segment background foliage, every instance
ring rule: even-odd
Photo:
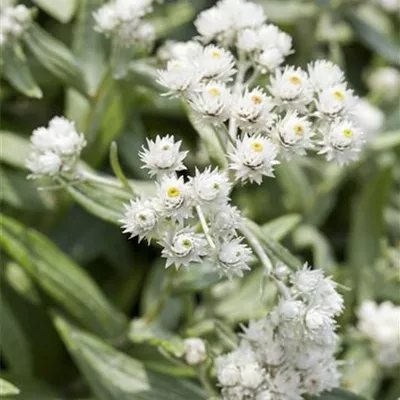
[[[31,131],[56,115],[63,115],[75,121],[89,142],[82,158],[91,168],[110,174],[109,148],[112,142],[117,142],[119,159],[126,175],[133,180],[138,191],[150,190],[136,156],[145,139],[160,133],[172,133],[183,140],[185,147],[191,150],[189,165],[208,164],[207,153],[198,138],[199,133],[212,150],[208,132],[195,132],[179,102],[161,97],[153,75],[156,59],[132,62],[125,79],[112,79],[128,66],[110,50],[108,41],[93,30],[92,11],[102,4],[101,0],[36,0],[24,4],[37,7],[36,23],[29,29],[20,48],[3,55],[1,91],[1,184],[2,206],[1,229],[1,345],[2,377],[22,391],[16,398],[26,400],[87,399],[194,400],[207,398],[200,384],[203,371],[188,367],[180,358],[183,354],[182,337],[199,336],[207,338],[214,353],[229,349],[239,324],[264,315],[276,296],[274,287],[263,279],[261,268],[256,267],[243,280],[219,281],[206,265],[171,277],[158,257],[158,249],[127,240],[117,225],[125,195],[117,189],[101,192],[94,185],[77,185],[68,190],[37,190],[35,183],[26,180],[25,164]],[[360,395],[381,400],[397,400],[400,390],[399,381],[376,365],[367,345],[354,331],[356,308],[362,299],[399,301],[400,177],[400,116],[398,104],[386,104],[367,91],[366,78],[373,68],[384,65],[399,66],[398,17],[388,15],[374,5],[329,1],[261,0],[271,21],[295,37],[296,52],[289,61],[302,66],[317,58],[331,58],[343,67],[354,90],[378,104],[386,114],[385,126],[378,137],[372,139],[361,161],[345,170],[316,160],[278,167],[276,180],[269,180],[262,185],[235,189],[234,198],[246,215],[260,224],[270,246],[287,262],[298,265],[299,261],[280,247],[279,242],[300,259],[325,270],[342,284],[347,307],[340,323],[343,336],[341,356],[345,361],[344,386]],[[166,37],[186,41],[194,35],[192,20],[199,10],[212,5],[208,0],[181,0],[161,5],[154,17],[160,45]],[[13,396],[15,388],[2,380],[0,395]],[[323,399],[352,399],[351,395],[338,391]]]

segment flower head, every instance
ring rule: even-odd
[[[316,104],[318,111],[322,117],[335,118],[339,115],[346,113],[355,105],[356,99],[353,94],[353,91],[347,88],[345,84],[338,84],[324,89],[318,94],[318,99]]]
[[[232,75],[234,75],[236,71],[235,68],[235,60],[233,56],[229,51],[224,49],[224,48],[213,45],[209,45],[204,48],[202,53],[198,55],[196,62],[198,63],[198,67],[201,72],[202,79],[211,80],[215,80],[228,81],[232,80]]]
[[[32,17],[31,10],[21,4],[14,7],[10,6],[2,7],[0,9],[0,24],[1,28],[0,37],[0,48],[7,45],[12,45],[16,41],[20,39],[31,21]]]
[[[316,91],[320,91],[336,85],[342,84],[344,80],[344,74],[340,67],[330,61],[326,60],[318,60],[313,62],[308,65],[308,71],[310,79],[310,83]]]
[[[184,340],[184,348],[185,358],[186,362],[190,365],[197,365],[205,361],[207,355],[205,343],[202,339],[198,338],[189,338]]]

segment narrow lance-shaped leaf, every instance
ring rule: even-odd
[[[66,23],[70,21],[74,15],[78,4],[78,0],[59,1],[49,0],[32,0],[37,6],[41,8],[54,18],[63,23]]]
[[[207,399],[201,388],[193,383],[146,370],[142,363],[116,350],[109,345],[94,337],[75,328],[60,316],[56,316],[54,320],[57,328],[61,335],[78,367],[98,400],[189,400],[196,400]]]
[[[1,232],[0,237],[0,243],[5,252],[22,266],[51,298],[66,310],[78,321],[84,326],[105,337],[117,337],[126,329],[126,321],[123,315],[110,304],[87,273],[65,255],[46,237],[33,229],[29,229],[12,219],[2,215],[0,221]]]
[[[5,48],[3,58],[4,62],[3,69],[3,73],[5,77],[10,83],[13,86],[28,97],[38,98],[42,98],[42,92],[35,81],[28,66],[26,58],[21,47],[17,45]]]
[[[0,397],[4,397],[12,395],[16,395],[20,393],[20,390],[15,386],[11,383],[5,380],[0,378]]]

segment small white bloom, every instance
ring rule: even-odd
[[[318,307],[315,307],[308,310],[305,315],[305,326],[308,336],[314,341],[318,343],[325,344],[329,344],[333,342],[335,338],[333,329],[334,323],[330,315],[323,310]]]
[[[16,41],[20,39],[31,21],[32,15],[30,9],[23,5],[18,5],[14,7],[10,6],[0,7],[0,18],[1,36],[0,47],[7,45],[12,45]]]
[[[206,360],[207,356],[206,348],[205,343],[202,339],[198,338],[189,338],[184,340],[184,353],[186,362],[190,365],[196,365],[200,364]]]
[[[263,131],[268,131],[271,126],[274,119],[274,115],[271,111],[275,105],[271,102],[271,98],[267,96],[263,90],[259,88],[255,88],[250,91],[247,88],[243,95],[238,96],[234,101],[232,112],[232,114],[237,121],[238,126],[245,132],[249,132],[253,133]]]
[[[201,12],[197,17],[194,24],[198,32],[202,37],[203,41],[208,42],[212,41],[214,39],[224,42],[230,40],[230,36],[232,36],[230,22],[226,15],[224,15],[222,10],[221,10],[216,6]]]
[[[359,158],[359,154],[361,151],[364,141],[363,135],[361,131],[353,125],[353,123],[347,120],[340,120],[340,119],[333,122],[325,133],[322,142],[322,148],[319,154],[326,154],[326,159],[329,161],[334,160],[340,165],[344,165]]]
[[[385,114],[378,108],[374,106],[365,99],[358,99],[356,105],[352,108],[350,117],[360,128],[365,134],[368,139],[379,133],[384,124],[385,120]]]
[[[221,244],[218,251],[218,267],[221,273],[229,277],[230,278],[236,275],[237,276],[242,277],[245,270],[250,270],[248,264],[251,260],[252,252],[249,247],[241,243],[243,239],[241,238],[236,238],[229,240],[224,240]]]
[[[163,177],[160,183],[157,183],[157,210],[165,217],[173,218],[173,220],[181,222],[192,215],[192,203],[190,186],[184,182],[183,177],[177,178],[175,175]]]
[[[93,17],[95,21],[95,29],[100,32],[102,32],[108,35],[111,34],[118,24],[117,14],[114,5],[111,3],[107,3],[101,7],[95,12],[93,13]]]
[[[272,135],[275,139],[275,140],[281,148],[285,157],[289,159],[293,153],[300,155],[306,155],[306,149],[313,148],[312,136],[314,135],[310,121],[305,117],[300,117],[296,110],[286,113],[285,117],[278,122],[275,128],[271,130]]]
[[[374,70],[369,77],[368,81],[368,85],[372,91],[377,93],[381,95],[386,100],[390,101],[394,100],[400,96],[400,72],[398,69],[391,67],[381,67]]]
[[[216,123],[220,123],[225,121],[229,118],[231,111],[232,98],[229,88],[222,82],[213,81],[206,84],[201,85],[197,91],[192,93],[188,96],[188,100],[193,110],[203,118],[206,120]]]
[[[53,176],[57,175],[60,171],[62,167],[62,161],[61,157],[57,154],[51,151],[46,151],[42,153],[33,152],[29,157],[26,162],[27,168],[31,171],[32,175],[28,176],[34,178],[44,176]]]
[[[280,163],[276,159],[278,151],[276,146],[268,139],[259,135],[252,137],[246,135],[243,140],[238,140],[236,148],[228,155],[231,161],[230,167],[235,173],[236,179],[244,182],[248,180],[251,182],[261,183],[263,176],[274,177],[273,170],[275,165]]]
[[[260,45],[259,40],[258,33],[255,29],[248,28],[239,32],[237,38],[236,47],[241,50],[247,52],[252,52],[258,50]]]
[[[181,59],[194,60],[198,58],[202,55],[203,50],[203,46],[198,42],[191,40],[186,42],[182,42],[170,40],[167,40],[163,46],[161,46],[157,53],[158,56],[161,60],[166,61],[174,59]]]
[[[273,400],[273,394],[268,390],[263,390],[262,392],[258,393],[255,399],[256,400]]]
[[[321,116],[325,116],[331,118],[348,112],[354,106],[356,102],[356,98],[353,94],[353,91],[347,88],[345,84],[339,84],[327,88],[322,90],[318,95],[318,99],[316,105],[319,112]]]
[[[342,84],[344,80],[344,74],[341,68],[332,62],[327,60],[318,60],[313,62],[308,65],[308,71],[310,79],[310,83],[316,91],[320,91],[336,85]]]
[[[164,247],[161,254],[166,259],[166,268],[174,264],[177,270],[180,266],[188,267],[192,263],[198,263],[202,261],[202,257],[206,255],[207,253],[206,247],[207,243],[202,234],[195,234],[189,226],[178,231],[168,231],[164,237],[161,243]]]
[[[289,299],[287,300],[281,299],[278,305],[277,310],[279,318],[282,322],[295,322],[301,320],[304,315],[306,306],[302,301]]]
[[[176,59],[168,61],[166,69],[158,71],[158,77],[157,82],[168,89],[166,95],[177,96],[184,94],[189,91],[194,89],[199,83],[201,77],[197,67],[190,61],[183,59]]]
[[[300,68],[296,68],[291,66],[286,66],[283,71],[277,69],[274,76],[271,77],[270,81],[269,90],[277,102],[282,104],[289,103],[304,105],[309,103],[312,99],[312,92],[307,73]]]
[[[229,51],[217,46],[213,45],[207,45],[203,50],[202,54],[200,54],[196,60],[200,72],[203,79],[211,80],[230,81],[235,73],[235,60],[233,56]]]
[[[209,207],[214,208],[218,208],[228,203],[229,199],[229,194],[231,187],[226,173],[220,173],[216,167],[212,172],[211,167],[207,167],[201,174],[196,168],[195,176],[190,181],[192,188],[194,201],[206,209]]]
[[[229,238],[236,236],[236,229],[238,229],[242,221],[241,214],[237,207],[226,204],[213,209],[210,215],[210,219],[211,231],[217,235],[230,239]]]
[[[149,169],[149,175],[152,176],[165,174],[169,174],[186,169],[183,162],[188,152],[186,151],[180,151],[181,141],[175,142],[172,135],[161,137],[157,135],[155,141],[147,139],[148,150],[143,146],[142,150],[139,154],[140,159],[145,164],[141,167],[144,168]]]
[[[266,72],[275,70],[278,66],[282,64],[284,60],[284,58],[281,52],[276,48],[267,48],[262,51],[257,58],[257,62],[261,68],[261,72],[265,73]]]
[[[240,370],[240,384],[247,388],[256,389],[260,386],[263,381],[263,371],[261,367],[260,367],[258,363],[254,362],[255,363],[248,363],[243,365]]]
[[[130,233],[130,238],[138,236],[139,242],[145,237],[147,238],[148,242],[158,234],[158,225],[159,219],[153,201],[146,199],[139,199],[135,200],[131,200],[129,204],[124,204],[125,212],[123,217],[120,221],[122,224],[123,233]]]
[[[311,395],[318,395],[324,391],[329,391],[336,387],[340,386],[340,374],[337,367],[335,360],[325,360],[321,363],[317,363],[302,373],[304,390]]]
[[[306,294],[313,293],[324,280],[324,276],[323,271],[318,269],[311,270],[306,263],[303,268],[292,275],[291,280],[292,286],[293,284],[294,293]]]
[[[311,303],[317,305],[327,313],[330,315],[336,316],[342,313],[344,309],[344,300],[342,296],[337,292],[336,287],[336,283],[329,278],[325,277],[318,285],[316,289],[313,293],[313,295]]]

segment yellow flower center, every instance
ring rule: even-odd
[[[294,75],[290,76],[289,76],[288,80],[290,80],[288,81],[294,85],[299,85],[303,82],[302,81],[298,76]]]
[[[260,152],[263,151],[264,148],[262,143],[260,142],[253,142],[251,145],[252,149],[256,152]]]
[[[348,138],[351,138],[354,134],[352,130],[350,129],[344,129],[343,131],[343,135]]]
[[[294,131],[296,135],[301,136],[304,134],[304,130],[302,126],[298,125],[297,124],[294,128]]]
[[[166,151],[170,149],[170,146],[168,145],[164,145],[162,148],[162,150]]]
[[[181,193],[181,192],[178,188],[174,187],[170,187],[167,191],[168,198],[169,197],[178,197]]]
[[[217,87],[213,87],[209,89],[209,93],[213,96],[218,97],[216,96],[220,96],[221,92],[220,91]]]
[[[255,104],[261,104],[262,102],[262,97],[259,95],[253,95],[251,98],[252,102]]]
[[[337,100],[342,101],[345,99],[344,93],[340,91],[337,91],[333,92],[333,95]]]
[[[192,246],[192,242],[188,239],[185,239],[182,241],[182,245],[187,248],[190,248]]]
[[[220,189],[220,185],[218,183],[214,183],[213,186],[213,188],[217,190]]]
[[[221,58],[221,52],[217,50],[213,50],[215,51],[212,51],[211,56],[214,58]]]

